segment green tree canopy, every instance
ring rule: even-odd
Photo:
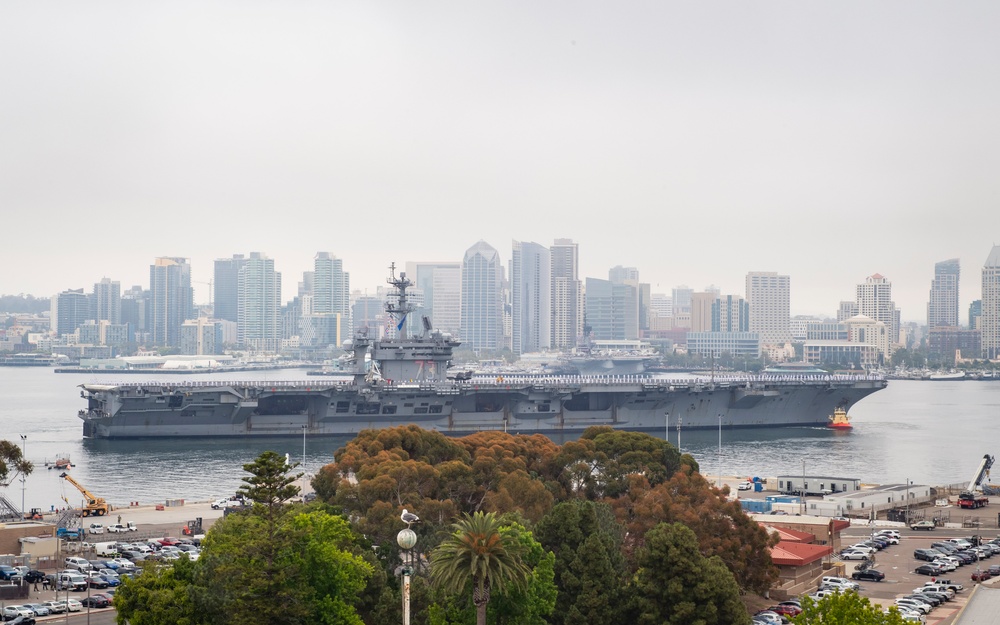
[[[893,608],[887,613],[880,606],[872,604],[868,599],[854,592],[836,593],[826,596],[818,602],[807,597],[802,601],[803,612],[792,619],[794,625],[901,625],[905,623],[897,609]]]
[[[700,554],[697,538],[692,530],[678,523],[669,524],[663,523],[653,528],[645,537],[645,546],[640,550],[639,563],[640,567],[636,575],[638,618],[639,625],[749,625],[750,617],[740,598],[738,586],[732,574],[717,556],[706,558]]]
[[[30,475],[33,470],[33,464],[23,457],[22,450],[18,445],[6,440],[0,440],[0,487],[4,487],[10,484],[13,480],[22,476]]]
[[[501,521],[494,513],[478,512],[472,515],[467,514],[454,524],[452,534],[440,543],[431,555],[431,575],[438,585],[447,592],[458,595],[471,586],[472,601],[476,608],[476,625],[486,625],[486,609],[494,591],[501,595],[509,590],[525,590],[531,571],[522,559],[523,546],[515,533],[503,532]]]

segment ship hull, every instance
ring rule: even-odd
[[[495,430],[527,434],[576,434],[599,424],[630,431],[663,432],[666,426],[686,429],[827,426],[828,415],[838,407],[846,409],[887,384],[882,379],[755,381],[741,380],[679,383],[636,376],[632,378],[475,379],[458,383],[444,382],[366,385],[320,381],[268,383],[226,383],[82,385],[89,407],[80,414],[86,438],[241,437],[318,436],[349,436],[366,429],[412,424],[453,435]]]

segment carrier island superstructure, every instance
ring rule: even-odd
[[[848,409],[859,400],[887,386],[885,379],[875,376],[835,376],[826,374],[754,375],[678,380],[639,375],[611,376],[560,376],[474,375],[461,380],[448,379],[446,372],[458,341],[434,329],[425,317],[421,336],[408,337],[404,318],[413,311],[405,293],[412,284],[402,272],[397,278],[393,270],[388,281],[396,290],[386,309],[398,323],[399,336],[373,340],[364,328],[353,338],[354,372],[343,378],[316,378],[300,381],[260,382],[223,381],[120,383],[91,383],[80,385],[88,407],[80,412],[84,436],[95,438],[197,437],[259,437],[317,435],[350,436],[362,430],[410,424],[456,436],[490,429],[515,433],[574,434],[597,424],[625,430],[660,432],[679,423],[684,429],[802,426],[825,427],[835,408]]]

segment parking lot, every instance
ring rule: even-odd
[[[912,593],[914,589],[931,581],[932,577],[914,573],[915,569],[926,562],[914,558],[913,550],[930,548],[931,543],[953,538],[968,538],[974,531],[960,528],[938,528],[933,531],[914,532],[908,529],[901,529],[900,545],[891,545],[875,554],[875,567],[887,576],[880,582],[860,582],[861,594],[875,603],[885,606],[892,605],[897,597]],[[963,565],[937,579],[949,579],[964,586],[964,590],[956,595],[954,599],[935,608],[926,618],[929,625],[949,625],[965,604],[974,587],[979,583],[972,580],[972,574],[977,568],[988,569],[990,565],[1000,564],[999,554],[975,564]],[[864,541],[871,535],[870,528],[855,526],[843,533],[842,540],[845,545]],[[997,530],[985,531],[975,531],[984,541],[998,536]],[[849,577],[854,571],[858,561],[845,561],[845,576]],[[992,584],[1000,578],[994,578],[982,583]]]

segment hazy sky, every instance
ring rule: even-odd
[[[748,270],[775,271],[792,276],[792,313],[834,313],[839,300],[853,299],[855,284],[877,271],[889,278],[904,320],[924,320],[934,262],[958,256],[962,262],[962,307],[979,296],[981,267],[1000,233],[1000,5],[995,2],[498,2],[7,2],[0,6],[0,205],[3,211],[0,292],[51,295],[66,288],[90,287],[103,277],[145,286],[154,256],[189,256],[196,282],[211,280],[212,259],[258,250],[275,259],[289,296],[319,249],[343,257],[355,288],[376,288],[393,260],[457,260],[482,237],[509,259],[512,239],[544,243],[566,236],[579,242],[583,276],[605,277],[612,265],[636,266],[657,293],[680,284],[742,294]],[[207,301],[207,285],[196,284],[196,300]]]

